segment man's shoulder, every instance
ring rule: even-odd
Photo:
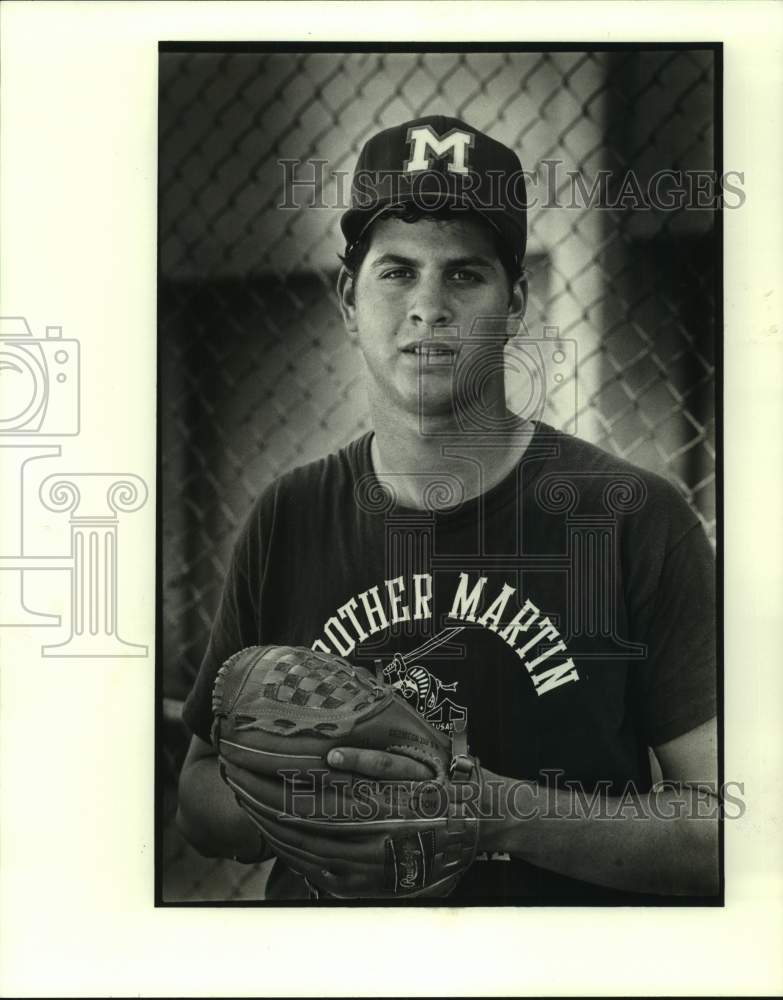
[[[288,504],[302,497],[312,504],[316,499],[339,491],[342,487],[352,484],[366,466],[368,461],[371,432],[366,432],[342,447],[312,460],[292,467],[278,476],[264,491],[258,501],[273,499],[277,504],[282,500]]]
[[[560,431],[542,423],[539,426],[539,440],[550,444],[553,455],[552,465],[565,473],[571,471],[577,474],[589,474],[625,476],[634,476],[647,483],[667,490],[674,489],[671,481],[664,476],[639,465],[581,437]]]
[[[630,514],[643,511],[646,515],[667,513],[690,523],[699,521],[685,498],[683,488],[664,475],[636,464],[580,437],[562,432],[541,424],[539,440],[549,443],[551,457],[546,475],[569,480],[583,492],[591,492],[599,497],[609,510],[618,514]]]

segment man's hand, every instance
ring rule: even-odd
[[[418,761],[389,752],[348,747],[332,749],[327,756],[327,762],[337,770],[345,771],[371,779],[392,781],[399,780],[432,781],[432,770]]]
[[[388,752],[349,747],[341,747],[333,750],[327,755],[327,762],[335,769],[380,782],[389,781],[421,781],[432,785],[436,781],[428,768],[416,761]],[[492,797],[492,787],[499,788],[503,783],[513,781],[501,777],[481,767],[480,781],[474,785],[475,795],[462,784],[460,794],[462,802],[469,802],[479,817],[479,850],[495,850],[499,830],[497,806]]]

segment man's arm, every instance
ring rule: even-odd
[[[589,796],[577,797],[568,792],[538,785],[526,798],[532,818],[520,820],[511,815],[485,823],[485,849],[505,851],[540,867],[611,888],[660,894],[712,895],[718,891],[718,837],[715,752],[716,726],[715,719],[655,749],[665,781],[681,785],[632,798],[607,797],[601,808],[591,810]]]
[[[251,508],[235,541],[204,658],[183,710],[184,719],[193,735],[179,778],[177,824],[182,834],[194,848],[207,857],[225,857],[251,863],[270,857],[255,826],[237,804],[233,794],[220,776],[218,757],[211,743],[195,734],[208,734],[212,723],[212,695],[216,676],[220,667],[231,655],[244,648],[261,642],[260,608],[261,582],[265,541],[274,518],[276,485],[272,484],[261,495]]]
[[[480,849],[490,851],[503,851],[537,866],[595,884],[629,891],[673,895],[713,895],[718,890],[718,854],[716,724],[714,719],[654,749],[665,781],[682,785],[630,798],[605,797],[599,809],[587,793],[580,796],[540,784],[520,782],[485,771],[484,811],[498,813],[498,817],[482,821]],[[422,778],[421,773],[392,754],[382,755],[347,747],[341,750],[343,768],[376,778]]]
[[[179,778],[177,825],[186,840],[201,854],[208,857],[223,857],[247,863],[254,863],[272,857],[256,827],[238,805],[232,792],[220,776],[216,752],[211,745],[194,734]]]

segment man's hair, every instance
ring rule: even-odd
[[[395,217],[406,223],[415,223],[422,219],[430,219],[438,221],[447,221],[469,217],[481,224],[492,239],[499,260],[507,276],[511,289],[524,272],[521,260],[497,230],[478,214],[467,209],[456,208],[447,206],[429,211],[415,205],[407,204],[384,212],[379,218]],[[345,253],[339,257],[347,271],[355,278],[370,247],[372,228],[371,224],[366,231],[351,245],[346,246]]]

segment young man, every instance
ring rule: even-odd
[[[513,151],[457,119],[430,116],[386,130],[367,142],[356,169],[352,206],[341,221],[348,245],[338,283],[343,319],[364,355],[373,430],[338,453],[284,475],[261,495],[239,537],[205,659],[184,713],[194,737],[180,780],[180,828],[200,851],[252,862],[267,856],[258,834],[221,780],[210,739],[212,682],[221,663],[240,647],[265,643],[310,646],[370,666],[380,657],[388,679],[432,724],[447,731],[465,720],[471,749],[490,780],[505,791],[500,817],[483,822],[479,857],[452,900],[634,900],[637,894],[709,896],[717,892],[717,825],[714,798],[695,786],[716,781],[713,567],[711,550],[695,515],[668,482],[507,408],[503,351],[527,303],[522,269],[526,232],[521,165]],[[369,777],[426,777],[399,759],[346,746],[331,763]],[[277,862],[267,897],[306,897],[303,884]],[[649,749],[673,787],[653,792]]]

